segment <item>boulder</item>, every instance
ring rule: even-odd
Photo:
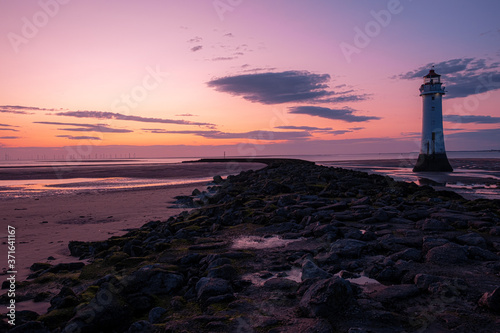
[[[126,293],[141,292],[158,295],[159,294],[169,294],[182,287],[184,280],[182,275],[164,270],[163,268],[152,265],[148,265],[141,268],[127,277],[126,284],[124,290]]]
[[[353,292],[350,283],[342,278],[336,276],[328,279],[318,281],[311,286],[304,294],[300,302],[299,307],[303,314],[309,317],[327,317],[334,316],[340,313],[347,311],[354,302]]]
[[[426,261],[432,263],[440,265],[444,265],[463,264],[468,260],[467,251],[465,247],[454,243],[449,243],[439,246],[433,248],[428,251],[426,257]]]
[[[322,279],[326,279],[331,277],[331,274],[328,273],[322,269],[318,267],[315,263],[308,259],[307,258],[302,265],[302,271],[301,280],[304,281],[308,279],[316,279],[314,278]]]
[[[330,253],[340,255],[338,256],[353,257],[355,258],[360,256],[361,252],[367,247],[367,243],[363,241],[351,239],[341,239],[333,243],[330,249]]]
[[[228,295],[233,295],[233,290],[229,281],[220,278],[216,278],[202,277],[198,282],[195,287],[197,295],[197,299],[202,303],[206,303],[209,298],[218,297]]]
[[[430,218],[428,218],[423,221],[421,221],[417,222],[417,227],[424,231],[449,231],[454,229],[447,223],[436,219]]]
[[[487,249],[487,244],[485,239],[480,235],[476,233],[472,232],[457,237],[458,242],[465,245],[476,246],[485,249]]]

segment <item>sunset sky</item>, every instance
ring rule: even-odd
[[[421,126],[421,99],[417,90],[432,64],[447,89],[443,104],[446,150],[477,150],[500,149],[500,2],[496,0],[471,1],[467,0],[418,1],[404,0],[313,1],[283,0],[100,0],[0,0],[0,159],[31,156],[36,153],[54,155],[77,154],[95,156],[103,152],[119,154],[132,152],[143,157],[193,156],[228,155],[323,154],[418,151]]]

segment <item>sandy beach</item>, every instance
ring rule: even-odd
[[[0,193],[0,206],[2,226],[0,237],[6,240],[8,224],[15,227],[17,242],[16,252],[17,278],[22,281],[30,274],[29,267],[36,262],[49,262],[53,264],[76,261],[76,258],[69,256],[68,244],[70,240],[87,241],[97,241],[123,234],[129,229],[137,228],[150,221],[163,220],[182,211],[187,208],[172,208],[175,195],[190,195],[194,189],[205,190],[207,181],[184,184],[101,191],[84,191],[66,195],[38,196],[34,198],[2,198]],[[123,165],[84,166],[80,167],[75,166],[36,168],[1,168],[0,179],[37,179],[123,177],[182,179],[186,181],[219,175],[225,176],[245,170],[263,168],[263,163],[187,163],[183,164]],[[0,246],[2,253],[6,253],[6,245],[4,240]],[[7,263],[3,261],[0,267],[5,272]],[[55,259],[48,260],[49,256]]]

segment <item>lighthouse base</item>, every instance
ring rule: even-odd
[[[453,170],[447,158],[446,154],[433,154],[429,155],[420,153],[418,157],[416,164],[413,169],[413,172],[452,172]]]

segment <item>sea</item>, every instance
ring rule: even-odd
[[[438,189],[453,190],[468,199],[500,199],[500,149],[489,151],[451,151],[447,153],[449,159],[453,162],[458,161],[453,173],[428,172],[424,173],[413,173],[412,168],[419,153],[374,153],[352,154],[292,155],[275,155],[257,156],[268,158],[293,158],[311,161],[323,166],[339,167],[388,176],[400,181],[413,182],[420,185],[430,185]],[[12,180],[0,180],[0,199],[9,199],[50,195],[60,195],[83,192],[141,188],[147,187],[151,188],[179,184],[196,183],[202,181],[210,182],[211,178],[126,178],[111,177],[107,178],[36,179]],[[197,160],[201,157],[178,157],[174,158],[147,158],[68,161],[34,160],[14,160],[0,160],[0,175],[4,168],[27,167],[34,168],[52,166],[50,167],[69,166],[76,167],[94,165],[119,165],[178,164],[184,161]],[[227,156],[232,157],[244,158],[249,156]]]

